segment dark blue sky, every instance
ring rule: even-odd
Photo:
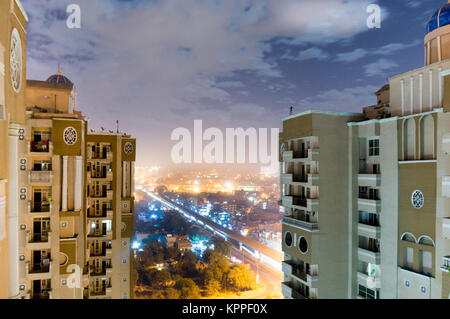
[[[76,83],[79,109],[91,118],[90,127],[114,129],[116,119],[121,119],[121,129],[138,137],[138,164],[166,164],[170,163],[171,131],[180,126],[192,128],[194,119],[203,119],[205,127],[280,127],[282,118],[288,114],[289,106],[293,105],[296,112],[312,109],[348,111],[360,111],[362,107],[375,103],[373,92],[387,82],[390,76],[423,66],[423,40],[427,19],[445,0],[382,0],[378,1],[358,0],[185,0],[128,0],[77,1],[81,8],[81,29],[68,29],[66,25],[66,6],[74,1],[58,0],[21,0],[30,18],[28,33],[28,78],[44,80],[55,71],[60,62],[63,73]],[[378,3],[382,9],[382,29],[367,29],[367,5],[371,3]]]

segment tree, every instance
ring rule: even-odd
[[[214,251],[219,253],[225,256],[230,256],[231,254],[231,249],[232,245],[221,238],[217,237],[213,237],[211,241],[214,246]]]
[[[177,290],[173,288],[169,288],[164,291],[166,299],[179,299],[180,297],[180,292]]]
[[[175,285],[175,289],[177,289],[180,293],[180,298],[183,299],[200,299],[201,297],[200,290],[199,288],[192,279],[186,278],[182,278],[177,281]]]
[[[175,247],[170,247],[166,249],[165,254],[167,259],[176,259],[179,255],[180,254],[179,250]]]
[[[154,286],[159,287],[159,288],[168,286],[170,282],[172,279],[170,272],[166,270],[160,270],[162,271],[157,271],[153,273],[152,280],[152,286]]]
[[[153,292],[150,297],[150,299],[165,299],[165,293],[164,295],[163,291],[158,290],[154,292]]]
[[[248,290],[254,289],[256,285],[256,282],[254,277],[248,268],[243,265],[238,264],[231,267],[228,273],[227,278],[230,287],[234,288],[234,289],[239,291]]]
[[[214,296],[218,294],[218,293],[222,288],[222,283],[215,279],[209,279],[205,285],[206,294],[209,296]]]

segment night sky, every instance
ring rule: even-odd
[[[423,66],[423,40],[427,20],[437,8],[444,4],[446,0],[254,0],[96,0],[21,0],[29,16],[27,40],[27,79],[44,80],[56,71],[59,63],[64,74],[75,83],[78,94],[78,109],[90,118],[89,128],[115,130],[115,121],[119,118],[121,130],[138,138],[138,165],[167,165],[171,163],[170,150],[175,143],[170,140],[171,131],[179,126],[192,129],[194,119],[202,119],[204,127],[280,128],[282,118],[287,116],[291,105],[296,113],[309,109],[361,112],[362,107],[376,103],[373,93],[388,81],[388,77]],[[378,3],[382,8],[382,29],[368,29],[366,7],[371,3]],[[81,29],[69,29],[66,25],[66,6],[75,2],[81,6]]]

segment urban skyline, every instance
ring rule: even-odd
[[[368,1],[364,0],[340,1],[333,0],[293,2],[289,1],[228,1],[224,2],[186,1],[181,5],[172,1],[154,1],[144,0],[126,1],[114,0],[97,3],[90,1],[78,1],[82,15],[80,29],[68,29],[66,25],[68,1],[46,1],[44,6],[40,1],[23,0],[23,5],[30,17],[28,29],[28,78],[44,80],[43,75],[55,73],[57,66],[76,83],[79,94],[78,105],[91,120],[91,128],[116,131],[116,120],[120,120],[120,129],[135,136],[143,143],[137,158],[137,166],[164,166],[173,164],[170,158],[171,147],[176,143],[170,140],[171,131],[179,127],[193,128],[194,120],[203,120],[205,127],[281,128],[280,115],[288,115],[290,105],[296,113],[307,109],[340,110],[359,112],[361,107],[373,104],[372,94],[387,82],[387,77],[423,65],[423,54],[420,48],[426,22],[434,9],[442,4],[442,0],[416,1]],[[367,28],[367,7],[371,2],[381,5],[381,29]],[[339,74],[346,74],[346,81],[339,80]],[[244,171],[247,165],[237,165]]]
[[[450,170],[450,1],[325,0],[319,1],[230,0],[225,2],[205,0],[115,0],[104,1],[2,0],[0,7],[0,172],[0,299],[450,299],[450,218],[448,214]]]

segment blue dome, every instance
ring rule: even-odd
[[[48,78],[46,82],[62,84],[71,84],[72,82],[65,76],[61,74],[62,73],[58,71],[58,73],[53,75]]]
[[[450,3],[447,3],[436,11],[433,15],[429,20],[427,24],[427,33],[431,32],[439,28],[450,24]]]

